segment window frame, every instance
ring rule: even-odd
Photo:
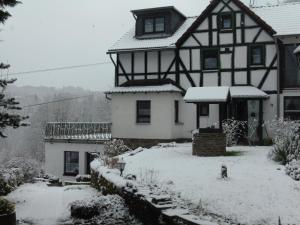
[[[137,100],[136,103],[136,123],[139,124],[150,124],[151,122],[151,100]],[[142,109],[138,106],[142,103],[149,103],[149,121],[141,121],[141,117],[142,118],[148,117],[144,115],[140,115],[140,110]]]
[[[165,33],[166,29],[166,20],[165,16],[161,16],[157,17],[148,17],[143,19],[143,33],[146,34],[154,34]],[[156,26],[158,18],[159,19],[163,19],[164,29],[161,31],[157,31]],[[146,32],[146,26],[145,26],[146,24],[146,20],[152,20],[152,32]]]
[[[222,31],[232,31],[234,28],[234,17],[233,13],[229,12],[224,12],[219,15],[219,20],[218,18],[219,22],[219,30]],[[223,21],[224,23],[223,17],[227,17],[230,16],[230,21],[231,25],[230,23],[231,26],[229,28],[225,28],[224,25]]]
[[[199,106],[199,114],[200,116],[209,117],[210,111],[210,104],[206,103],[201,103]],[[206,107],[207,107],[207,112],[205,113],[203,112],[203,108]]]
[[[300,96],[284,96],[284,101],[283,110],[284,118],[286,118],[290,119],[290,118],[287,114],[296,114],[297,117],[299,117],[298,121],[299,119],[300,121],[300,108],[298,109],[292,110],[286,109],[286,101],[290,99],[298,99],[300,103]],[[291,119],[291,120],[295,120],[293,119]]]
[[[265,66],[266,58],[266,52],[265,45],[260,44],[256,44],[254,45],[250,45],[248,49],[248,55],[249,65],[252,66]],[[261,62],[259,63],[254,63],[253,60],[253,56],[252,58],[253,54],[252,56],[253,50],[256,48],[260,48],[261,50]]]
[[[174,103],[174,120],[175,124],[178,124],[179,122],[179,100],[175,100]]]
[[[79,174],[80,158],[79,152],[77,151],[64,151],[64,175],[69,176],[75,176]],[[77,157],[78,169],[77,174],[76,172],[72,172],[66,171],[67,159],[67,154],[69,153],[76,153]]]
[[[220,66],[220,54],[219,49],[215,48],[206,48],[208,49],[203,49],[201,53],[201,57],[202,67],[203,71],[214,71],[219,70]],[[206,60],[205,54],[210,52],[214,52],[212,51],[217,51],[215,52],[217,55],[217,63],[216,68],[206,68],[205,63],[205,58]]]

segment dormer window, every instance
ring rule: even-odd
[[[223,13],[225,14],[221,14],[220,17],[220,26],[221,30],[228,30],[233,29],[233,17],[231,13]]]
[[[160,17],[156,18],[148,18],[144,20],[144,32],[145,34],[152,33],[160,33],[165,31],[165,18],[163,17]]]

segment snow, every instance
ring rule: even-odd
[[[16,207],[17,219],[29,224],[46,225],[52,225],[57,223],[55,222],[64,221],[70,217],[69,204],[74,201],[79,200],[83,200],[87,198],[93,198],[100,194],[96,190],[88,186],[75,186],[57,187],[49,187],[44,183],[37,183],[33,184],[27,184],[23,185],[13,192],[9,194],[7,198],[12,201],[16,203]]]
[[[187,92],[184,98],[184,101],[187,102],[226,102],[228,98],[229,94],[229,87],[223,86],[221,87],[194,87],[188,88]]]
[[[104,93],[108,94],[121,93],[145,93],[150,92],[148,93],[155,92],[182,92],[182,90],[175,86],[171,84],[164,84],[166,85],[148,86],[140,86],[122,87],[116,87]]]
[[[232,86],[234,87],[230,87],[230,93],[232,98],[267,98],[268,96],[266,93],[259,89],[255,87],[251,86]]]
[[[295,2],[295,3],[282,4],[270,6],[251,8],[251,9],[276,31],[276,35],[280,36],[287,35],[291,35],[300,34],[300,22],[299,24],[300,16],[300,4]]]
[[[300,46],[298,46],[294,51],[294,52],[292,53],[297,54],[299,53],[300,55]]]
[[[122,156],[127,163],[125,169],[124,174],[137,174],[137,180],[142,179],[139,176],[141,170],[153,170],[157,171],[157,182],[165,186],[176,193],[180,193],[181,198],[188,200],[195,204],[199,204],[200,200],[202,205],[208,210],[214,213],[222,215],[248,225],[256,225],[260,224],[271,225],[277,224],[279,215],[283,224],[300,224],[300,216],[299,212],[300,208],[300,183],[293,180],[285,174],[284,167],[279,165],[268,159],[267,155],[272,147],[237,147],[229,148],[229,151],[241,151],[242,155],[233,157],[200,157],[192,156],[192,144],[177,144],[177,147],[161,148],[155,147],[150,149],[146,149],[134,155],[127,154]],[[229,179],[220,179],[221,165],[227,165]]]
[[[135,28],[133,28],[129,31],[118,41],[109,49],[109,52],[113,52],[132,49],[145,49],[166,48],[176,48],[175,44],[177,41],[186,31],[192,24],[195,21],[196,17],[191,17],[186,19],[186,20],[178,29],[172,36],[166,38],[150,39],[136,39],[135,36]]]

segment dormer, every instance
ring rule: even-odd
[[[172,36],[175,32],[186,19],[186,17],[173,6],[166,7],[154,8],[147,9],[133,10],[132,12],[136,20],[136,25],[135,36],[137,39],[158,38],[162,38]]]

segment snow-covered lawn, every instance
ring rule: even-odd
[[[16,203],[16,207],[17,219],[22,222],[19,224],[48,225],[61,224],[60,221],[65,221],[70,217],[69,204],[76,200],[82,200],[88,198],[93,198],[100,194],[97,191],[89,186],[77,186],[55,187],[49,187],[44,183],[37,183],[33,184],[27,184],[23,185],[9,195],[8,198],[9,199]]]
[[[267,158],[270,147],[236,147],[228,149],[230,151],[241,151],[242,155],[227,157],[200,157],[192,156],[192,148],[191,144],[178,144],[176,147],[147,149],[135,155],[131,156],[125,154],[123,159],[127,162],[124,174],[136,174],[139,180],[140,173],[145,175],[145,171],[155,170],[158,182],[163,183],[173,191],[181,193],[181,197],[191,201],[196,204],[200,203],[207,209],[212,212],[232,218],[246,224],[257,225],[265,224],[274,225],[278,224],[278,217],[281,216],[281,221],[285,224],[300,224],[300,183],[293,180],[285,174],[284,167],[277,164]],[[229,179],[226,180],[220,179],[221,164],[225,164],[228,168]]]

